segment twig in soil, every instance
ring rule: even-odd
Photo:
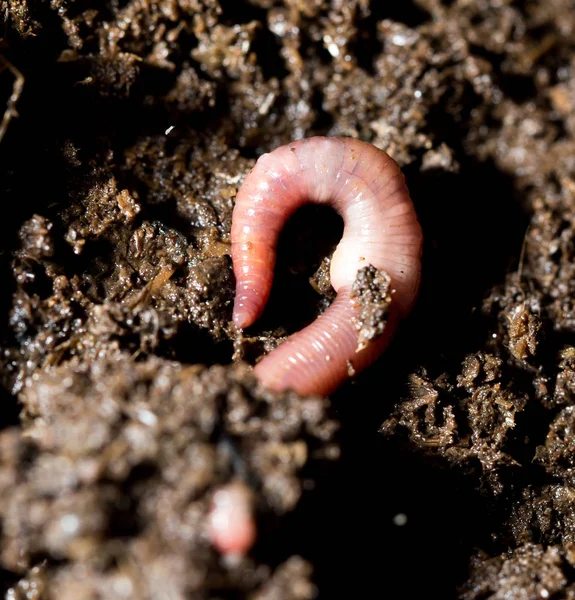
[[[175,271],[174,266],[163,266],[153,280],[146,284],[142,290],[129,302],[128,306],[133,309],[140,305],[145,304],[152,297],[161,290],[162,286],[169,280]]]
[[[517,275],[517,279],[519,288],[521,289],[521,281],[523,270],[526,249],[527,239],[531,225],[531,221],[528,225],[524,235],[519,260]]]
[[[12,73],[15,78],[11,94],[8,100],[6,109],[0,124],[0,142],[1,142],[5,134],[9,124],[12,118],[18,117],[16,106],[22,92],[24,85],[25,79],[22,73],[10,62],[4,56],[0,55],[0,71],[6,68]]]

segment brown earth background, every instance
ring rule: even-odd
[[[341,598],[575,599],[575,2],[571,0],[55,0],[0,0],[0,100],[12,117],[0,145],[0,282],[1,358],[3,378],[0,441],[0,582],[6,598],[34,600],[208,599],[301,600]],[[234,286],[229,249],[231,213],[237,188],[259,154],[292,140],[314,134],[356,136],[388,151],[404,169],[425,235],[422,289],[418,305],[381,361],[327,399],[270,393],[258,387],[247,367],[330,304],[329,258],[342,232],[341,220],[330,211],[307,207],[292,218],[282,237],[274,289],[265,317],[241,337],[230,323]],[[214,489],[237,476],[254,488],[259,538],[248,558],[224,562],[209,544],[205,522]]]

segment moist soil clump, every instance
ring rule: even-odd
[[[359,333],[357,351],[364,349],[372,341],[382,335],[387,323],[390,307],[392,300],[391,279],[386,272],[369,265],[358,270],[356,278],[353,284],[351,296],[357,305],[359,314],[355,320],[355,327]]]
[[[7,598],[249,598],[253,600],[301,600],[369,595],[474,599],[574,597],[575,422],[575,4],[573,0],[414,0],[392,3],[369,0],[247,0],[71,1],[1,0],[0,98],[7,111],[0,143],[0,193],[5,211],[0,227],[2,411],[0,419],[0,582]],[[302,209],[289,221],[280,241],[273,292],[264,316],[248,331],[238,332],[230,321],[235,287],[230,255],[231,215],[237,190],[258,156],[292,140],[311,135],[353,136],[386,150],[403,168],[425,237],[421,293],[416,308],[378,363],[343,386],[330,400],[266,392],[253,379],[249,366],[326,309],[335,296],[329,281],[330,260],[343,228],[340,218],[320,207]],[[211,545],[206,525],[211,499],[220,487],[239,478],[253,490],[257,542],[245,558],[221,557]],[[366,322],[368,338],[379,333],[387,293],[374,292]]]
[[[253,598],[268,598],[288,571],[305,593],[301,596],[287,589],[280,597],[313,598],[313,587],[308,578],[310,567],[297,555],[278,566],[276,572],[245,557],[219,567],[208,539],[206,515],[213,490],[227,480],[242,479],[259,491],[257,511],[281,516],[295,507],[313,472],[311,462],[338,457],[338,448],[331,443],[337,424],[325,417],[327,400],[316,398],[302,399],[293,394],[273,395],[259,389],[247,366],[201,368],[154,357],[135,363],[129,353],[113,352],[88,364],[70,361],[36,377],[22,394],[24,435],[16,428],[5,429],[0,436],[2,455],[2,499],[0,511],[3,523],[2,565],[17,574],[38,566],[38,556],[52,556],[56,563],[44,560],[40,563],[43,594],[50,598],[153,597],[167,593],[173,597],[213,597],[220,588],[231,588]]]

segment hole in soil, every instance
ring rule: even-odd
[[[504,94],[517,103],[522,103],[528,100],[534,99],[537,95],[537,89],[534,78],[532,76],[502,72],[502,56],[483,47],[475,45],[470,45],[470,53],[484,59],[492,64],[494,71],[494,80],[504,93]]]
[[[537,95],[537,89],[533,77],[514,74],[502,74],[498,81],[500,87],[506,96],[507,96],[517,103],[522,103],[529,100],[535,99]]]
[[[19,425],[19,415],[22,407],[12,395],[8,391],[1,387],[0,388],[0,405],[2,408],[0,415],[0,430],[13,426]]]
[[[334,117],[323,109],[323,96],[321,92],[315,89],[313,97],[312,104],[316,114],[316,118],[312,126],[313,135],[326,135],[333,126],[334,124]]]
[[[120,506],[109,507],[110,514],[106,535],[111,538],[135,537],[142,531],[143,527],[138,514],[136,503],[133,501],[128,502],[127,498],[123,496],[124,504]]]
[[[372,3],[371,14],[371,21],[377,21],[388,19],[402,23],[410,27],[415,28],[425,23],[430,20],[430,14],[418,6],[411,0],[405,0],[401,2],[380,2]]]
[[[0,594],[4,597],[9,589],[17,583],[21,576],[4,569],[0,569]]]
[[[267,27],[267,11],[252,4],[239,0],[219,0],[222,11],[219,21],[227,26],[246,24],[256,20],[262,25],[256,30],[254,39],[251,49],[258,56],[258,63],[266,80],[275,77],[282,79],[289,74],[284,62],[280,54],[280,44],[277,38]]]
[[[230,364],[234,350],[232,341],[225,339],[220,341],[215,338],[208,329],[201,329],[192,324],[180,326],[176,337],[169,340],[153,352],[159,356],[187,364],[198,364],[208,366]]]
[[[45,265],[31,262],[29,271],[30,275],[30,279],[22,286],[26,293],[31,297],[35,295],[42,299],[47,299],[53,292],[52,279],[47,276],[45,270]]]
[[[264,152],[264,151],[261,147],[256,145],[252,146],[246,145],[242,145],[237,148],[242,158],[257,160]]]
[[[251,3],[244,0],[218,0],[223,13],[219,16],[219,22],[227,26],[241,25],[256,20],[265,25],[267,17],[267,9],[260,8]]]
[[[258,63],[262,71],[264,79],[268,80],[274,77],[280,80],[284,79],[289,73],[280,54],[280,45],[277,39],[271,31],[265,25],[256,31],[255,37],[252,46],[252,51],[258,56]]]

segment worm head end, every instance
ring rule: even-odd
[[[234,308],[233,313],[232,319],[235,326],[239,329],[243,329],[247,327],[251,324],[250,321],[250,317],[249,312],[245,310],[246,309],[240,306]]]
[[[258,316],[258,309],[254,298],[246,294],[240,294],[236,296],[233,310],[232,319],[235,326],[239,329],[243,329],[252,325]]]

